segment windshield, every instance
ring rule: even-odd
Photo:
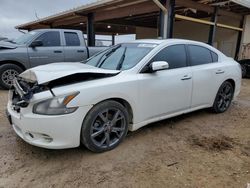
[[[27,44],[27,42],[29,42],[37,32],[32,31],[30,32],[29,32],[25,34],[14,40],[12,41],[15,43],[20,45]]]
[[[135,43],[123,43],[125,44],[120,44],[112,47],[99,53],[91,58],[85,61],[86,64],[105,69],[114,70],[126,70],[131,68],[138,64],[142,59],[144,57],[155,47],[158,45],[156,44]]]

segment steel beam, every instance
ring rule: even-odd
[[[173,32],[175,17],[175,0],[168,0],[169,4],[168,2],[168,19],[167,34],[167,38],[173,38]]]
[[[216,26],[218,18],[218,7],[214,7],[214,12],[211,18],[211,22],[215,23],[214,25],[210,25],[210,28],[208,40],[208,44],[212,46],[214,42],[216,31]]]
[[[115,45],[115,34],[112,34],[112,45]]]
[[[242,35],[243,31],[239,31],[238,34],[237,42],[236,47],[235,56],[235,60],[238,60],[239,56],[240,47],[241,45]],[[244,22],[244,18],[243,18],[240,23],[240,28],[243,28]]]
[[[94,15],[93,13],[89,13],[87,16],[87,32],[88,46],[95,46],[95,37],[94,22]]]

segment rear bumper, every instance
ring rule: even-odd
[[[83,120],[85,116],[91,107],[92,106],[79,107],[74,113],[65,115],[57,116],[48,116],[33,114],[32,112],[28,112],[22,113],[22,110],[18,113],[12,109],[10,104],[8,104],[7,111],[8,117],[9,115],[9,120],[16,134],[29,144],[34,145],[40,147],[51,149],[60,149],[78,147],[80,143],[81,128]]]

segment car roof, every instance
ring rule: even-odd
[[[45,31],[69,31],[76,32],[80,32],[80,30],[68,29],[59,29],[50,28],[46,29],[36,29],[31,31],[36,31],[40,32]]]
[[[176,42],[186,44],[193,44],[208,45],[206,44],[205,43],[191,40],[181,39],[139,39],[137,40],[132,41],[129,43],[145,43],[156,44],[171,43]]]

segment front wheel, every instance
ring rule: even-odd
[[[230,106],[234,95],[234,88],[230,82],[229,81],[225,81],[220,87],[216,96],[212,109],[215,113],[222,113],[226,111]]]
[[[129,120],[129,116],[127,111],[125,107],[119,103],[115,101],[105,101],[96,105],[90,110],[85,119],[82,125],[81,138],[81,142],[89,149],[94,152],[102,152],[110,150],[114,148],[120,144],[126,136],[128,129]]]
[[[0,67],[0,86],[4,88],[5,89],[10,89],[13,83],[14,78],[16,78],[23,70],[18,66],[14,64],[5,64],[1,66]]]

